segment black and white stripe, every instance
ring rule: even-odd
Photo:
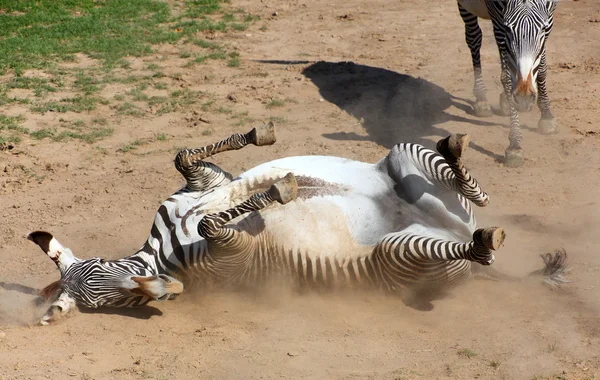
[[[522,148],[522,135],[519,119],[519,108],[523,110],[528,108],[537,94],[537,103],[541,113],[539,128],[541,133],[555,133],[557,124],[551,111],[546,82],[547,74],[546,52],[545,45],[553,26],[553,17],[557,4],[557,0],[485,0],[488,15],[493,23],[494,35],[499,51],[502,65],[501,78],[504,92],[501,103],[501,111],[506,112],[510,115],[511,127],[509,134],[509,146],[506,153],[507,165],[519,166],[523,163]],[[474,75],[474,95],[476,99],[475,112],[478,116],[491,116],[491,110],[486,97],[487,92],[483,79],[480,58],[480,50],[482,42],[482,33],[478,23],[478,16],[470,12],[468,1],[475,2],[484,0],[458,0],[458,8],[465,25],[466,42],[471,52]],[[529,80],[521,75],[521,62],[524,59],[532,62],[531,80],[537,88],[534,94],[523,96],[519,90],[519,82]],[[508,103],[508,110],[504,110],[503,102]]]

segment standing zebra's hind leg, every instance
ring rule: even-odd
[[[252,129],[249,133],[241,134],[237,133],[222,141],[197,149],[184,149],[179,152],[175,159],[175,167],[182,174],[186,180],[188,189],[192,191],[206,191],[212,188],[226,184],[230,182],[232,178],[231,174],[223,170],[216,165],[202,160],[218,153],[233,150],[237,150],[242,148],[249,144],[258,146],[269,145],[276,143],[275,129],[273,123],[269,122],[268,124]]]

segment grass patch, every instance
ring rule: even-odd
[[[265,104],[267,105],[265,105],[267,109],[277,108],[278,107],[282,107],[285,105],[285,101],[278,98],[274,98]]]
[[[229,54],[229,58],[227,64],[230,67],[239,67],[241,62],[240,59],[239,55],[237,52],[233,52]]]
[[[128,102],[125,102],[115,107],[118,115],[128,116],[141,117],[145,115],[145,114],[139,107],[132,103]]]
[[[194,91],[187,89],[173,91],[168,98],[158,97],[152,97],[161,100],[161,103],[156,104],[161,104],[159,108],[156,112],[157,115],[161,115],[183,109],[187,109],[191,105],[196,103],[201,96],[202,98],[202,92],[198,91]]]
[[[115,131],[111,128],[100,128],[96,129],[93,129],[87,132],[66,131],[58,132],[57,130],[43,129],[30,133],[31,138],[42,139],[48,137],[55,141],[67,141],[73,139],[80,140],[91,144],[111,135]]]
[[[189,66],[212,60],[223,60],[228,67],[237,67],[241,65],[240,55],[231,48],[202,38],[202,33],[218,31],[228,32],[244,30],[259,18],[238,9],[233,9],[227,0],[184,0],[176,5],[160,0],[0,0],[0,75],[12,71],[13,77],[0,84],[0,106],[8,104],[28,104],[31,112],[44,114],[48,112],[59,113],[93,111],[101,105],[110,105],[120,115],[139,117],[147,114],[143,102],[154,108],[152,112],[158,115],[185,109],[199,100],[203,93],[186,90],[169,91],[168,96],[150,96],[144,91],[151,86],[159,90],[168,90],[172,88],[168,81],[156,81],[166,76],[157,63],[146,63],[144,68],[154,73],[150,75],[131,75],[132,58],[151,54],[153,44],[182,42],[180,57],[190,59]],[[0,142],[19,142],[24,134],[35,139],[57,141],[72,139],[93,142],[113,133],[106,119],[93,120],[88,126],[63,123],[31,132],[20,125],[24,118],[6,118],[0,119]],[[77,69],[62,67],[59,62],[76,62],[79,53],[97,61],[100,66]],[[98,95],[107,84],[128,84],[128,91],[108,100]],[[47,99],[47,95],[61,90],[74,93],[62,98]],[[23,76],[24,70],[37,69],[45,72],[42,77]],[[9,94],[12,89],[32,90],[21,97]],[[241,123],[254,120],[245,116],[235,116]],[[170,74],[173,80],[181,79],[183,74]],[[202,110],[211,108],[212,103],[204,102]],[[171,12],[174,5],[179,12],[175,18]],[[112,70],[116,68],[125,70],[125,74]]]
[[[267,119],[270,121],[276,124],[284,124],[288,123],[288,122],[287,118],[283,117],[275,116],[271,116]]]
[[[81,72],[76,75],[76,78],[73,87],[77,90],[81,92],[85,95],[90,95],[99,91],[100,90],[99,83],[100,81],[94,77]]]
[[[117,0],[105,1],[83,0],[3,0],[2,5],[4,13],[0,15],[0,22],[3,37],[0,41],[0,73],[10,69],[18,73],[29,68],[47,68],[57,61],[73,60],[74,53],[82,53],[100,60],[107,66],[124,65],[122,59],[127,56],[142,56],[152,52],[151,44],[177,41],[181,37],[175,32],[162,25],[170,20],[170,9],[166,2],[155,0]]]
[[[0,144],[7,143],[19,143],[21,140],[21,134],[28,133],[27,129],[19,125],[25,119],[21,116],[6,116],[0,114]]]
[[[33,90],[35,97],[41,97],[49,92],[57,92],[57,86],[53,85],[49,79],[43,78],[29,77],[15,76],[10,80],[3,86],[3,90],[6,91],[12,89],[28,89]]]
[[[244,112],[237,113],[233,115],[233,118],[238,120],[232,125],[235,126],[244,126],[253,122],[257,120],[249,116],[249,112],[248,111],[244,111]]]
[[[70,112],[76,112],[91,111],[95,109],[98,104],[108,105],[109,101],[100,97],[90,96],[83,95],[85,96],[77,96],[70,98],[64,98],[59,101],[52,101],[39,103],[31,107],[31,111],[36,113],[57,112],[61,113]]]
[[[458,351],[458,355],[470,359],[478,355],[476,352],[468,348],[464,348],[459,350]]]
[[[117,150],[119,151],[123,153],[124,153],[137,149],[137,147],[138,147],[144,144],[144,143],[141,139],[137,139],[132,142],[126,145],[119,149]]]

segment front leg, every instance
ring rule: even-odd
[[[206,239],[211,253],[225,252],[230,252],[235,253],[239,251],[246,250],[252,243],[252,237],[249,235],[240,231],[236,228],[226,227],[227,223],[240,216],[255,211],[260,211],[272,203],[277,202],[281,204],[285,204],[295,199],[298,191],[298,184],[295,176],[289,172],[286,176],[276,182],[265,192],[253,194],[249,199],[230,209],[220,212],[206,215],[198,224],[198,233]]]
[[[388,234],[378,243],[373,252],[372,256],[375,266],[380,274],[380,283],[386,289],[393,292],[418,287],[445,288],[460,283],[471,276],[469,261],[476,262],[485,265],[490,265],[496,260],[491,251],[497,250],[504,243],[505,233],[502,228],[492,227],[474,231],[472,241],[465,243],[450,241],[404,232],[400,232]]]
[[[511,93],[512,89],[512,81],[509,69],[506,64],[502,63],[501,80],[504,92],[500,97],[501,109],[503,106],[502,102],[504,101],[508,103],[510,119],[509,145],[505,152],[505,159],[504,164],[509,167],[518,167],[522,166],[524,161],[523,152],[521,145],[522,141],[522,133],[519,120],[519,114],[515,103]]]
[[[253,144],[257,146],[270,145],[276,142],[275,129],[273,123],[269,123],[260,127],[254,128],[249,132],[245,134],[236,133],[226,139],[211,145],[195,149],[185,149],[180,151],[175,158],[175,166],[179,172],[183,175],[187,182],[187,188],[192,191],[206,191],[212,188],[230,183],[233,176],[216,165],[202,160],[221,152],[240,149],[249,144]]]
[[[66,315],[70,310],[75,308],[76,304],[75,300],[64,291],[58,298],[57,300],[53,302],[40,321],[40,325],[48,325],[52,322],[54,322]]]
[[[548,94],[546,85],[547,73],[546,53],[543,51],[539,66],[537,79],[538,95],[537,103],[541,113],[541,117],[538,123],[538,132],[545,135],[558,133],[558,130],[555,119],[550,109],[550,100]]]

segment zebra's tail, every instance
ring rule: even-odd
[[[569,269],[567,258],[567,254],[564,249],[560,249],[552,253],[546,253],[540,255],[544,263],[544,268],[529,273],[527,277],[523,278],[508,275],[497,270],[490,266],[474,265],[472,264],[473,274],[476,278],[480,278],[497,281],[521,282],[532,279],[541,279],[543,284],[547,286],[551,289],[557,289],[570,282],[565,276]]]
[[[544,268],[530,273],[529,276],[533,277],[537,277],[541,276],[544,283],[552,289],[558,288],[565,284],[571,282],[564,276],[569,269],[567,258],[567,252],[563,249],[559,249],[553,253],[546,253],[540,255],[544,262]]]

